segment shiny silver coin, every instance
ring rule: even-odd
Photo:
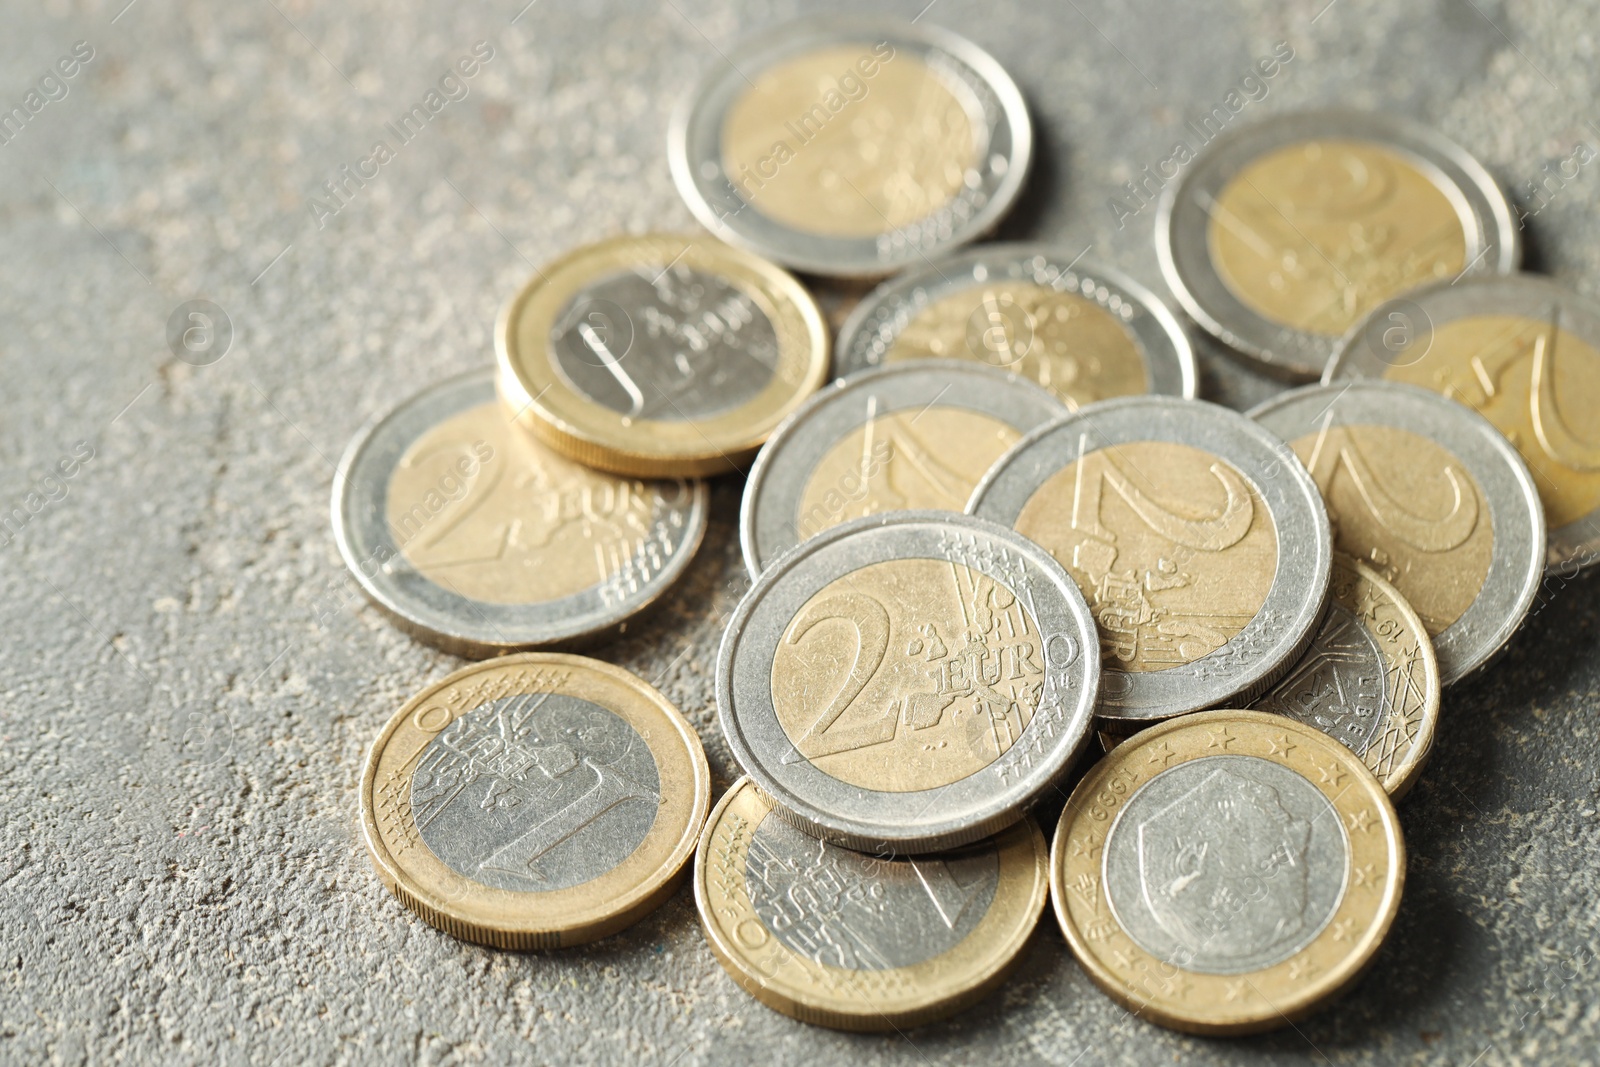
[[[1314,633],[1328,597],[1331,561],[1329,523],[1315,485],[1279,440],[1239,414],[1213,404],[1165,397],[1128,397],[1103,402],[1030,434],[992,468],[969,501],[968,513],[1006,525],[1043,545],[1082,587],[1098,624],[1104,668],[1097,714],[1109,720],[1148,721],[1251,698],[1275,682],[1299,657]]]
[[[996,366],[1040,384],[1073,408],[1115,396],[1149,392],[1193,398],[1198,388],[1192,345],[1177,318],[1151,292],[1115,270],[1081,262],[1081,253],[1037,244],[994,244],[980,246],[910,270],[882,284],[858,304],[844,324],[835,350],[835,374],[842,376],[915,358],[961,358]]]
[[[366,427],[352,442],[339,464],[333,486],[332,523],[342,559],[367,596],[404,629],[420,639],[466,657],[579,642],[613,630],[658,598],[686,569],[707,527],[707,490],[699,481],[641,481],[590,470],[540,445],[519,428],[497,399],[492,371],[482,370],[452,378],[421,392]]]
[[[1290,444],[1321,491],[1336,530],[1335,546],[1367,564],[1395,587],[1421,619],[1434,643],[1442,685],[1462,679],[1501,650],[1526,616],[1542,577],[1546,534],[1543,511],[1531,473],[1515,449],[1493,425],[1464,406],[1417,387],[1383,382],[1352,381],[1310,386],[1280,394],[1248,414]]]
[[[948,360],[925,360],[852,376],[818,393],[784,422],[761,450],[748,478],[741,510],[741,540],[746,567],[755,578],[769,561],[808,537],[854,518],[895,510],[942,509],[959,512],[988,467],[1028,431],[1067,412],[1064,406],[1042,389],[1005,372],[977,364]]]
[[[668,155],[675,183],[691,210],[716,236],[796,269],[829,276],[879,276],[980,237],[1008,210],[1022,186],[1033,150],[1031,125],[1021,93],[1000,65],[984,51],[950,31],[892,20],[829,16],[790,22],[738,43],[731,51],[737,63],[718,62],[675,113],[669,130]]]
[[[1282,115],[1213,137],[1162,194],[1155,230],[1158,255],[1167,283],[1189,316],[1219,340],[1280,377],[1299,381],[1319,377],[1343,334],[1371,307],[1422,285],[1471,274],[1506,274],[1515,270],[1520,256],[1517,216],[1489,173],[1467,151],[1431,129],[1392,115],[1329,109]]]
[[[1372,377],[1419,385],[1466,404],[1491,422],[1515,445],[1536,478],[1548,525],[1547,571],[1571,572],[1600,560],[1600,408],[1600,305],[1546,278],[1522,273],[1511,277],[1475,279],[1430,287],[1382,305],[1346,336],[1325,374],[1325,383]]]
[[[788,819],[816,837],[857,850],[923,853],[974,841],[1012,824],[1067,770],[1087,739],[1099,679],[1099,656],[1088,606],[1069,576],[1046,552],[1008,529],[958,514],[904,511],[860,519],[825,531],[769,563],[729,622],[718,658],[716,686],[720,726],[736,760]]]

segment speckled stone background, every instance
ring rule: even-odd
[[[356,788],[364,747],[401,700],[459,664],[387,626],[344,575],[328,532],[331,463],[360,423],[431,381],[490,360],[493,316],[534,265],[574,245],[616,233],[693,226],[668,177],[664,135],[670,108],[706,65],[738,59],[738,36],[799,12],[797,3],[239,0],[235,2],[10,0],[0,7],[0,110],[15,108],[78,40],[94,57],[0,147],[0,510],[29,516],[0,546],[0,1055],[9,1062],[376,1063],[543,1062],[1132,1064],[1249,1062],[1475,1064],[1593,1062],[1600,1047],[1597,802],[1600,579],[1552,583],[1506,658],[1448,695],[1434,762],[1402,809],[1411,865],[1399,919],[1372,972],[1344,1001],[1298,1027],[1246,1041],[1195,1040],[1128,1018],[1088,982],[1048,922],[1004,990],[957,1019],[902,1035],[857,1037],[810,1028],[764,1009],[735,988],[707,951],[687,889],[634,929],[587,949],[518,956],[457,943],[413,918],[378,883],[357,840]],[[1120,184],[1166,156],[1185,121],[1218,106],[1255,58],[1287,40],[1295,57],[1239,118],[1334,102],[1411,114],[1467,145],[1531,211],[1528,185],[1600,137],[1600,9],[1592,1],[1185,0],[1072,0],[1060,6],[938,0],[921,17],[972,37],[1011,70],[1030,100],[1040,138],[1036,170],[1002,236],[1060,240],[1159,288],[1149,209],[1118,228],[1106,203]],[[734,536],[739,484],[723,480],[704,551],[671,608],[598,653],[655,680],[700,729],[720,793],[735,772],[715,725],[710,670],[723,619],[745,587]],[[1584,167],[1528,221],[1529,266],[1600,295],[1600,161]],[[494,52],[469,89],[319,226],[312,200],[480,40]],[[175,360],[164,338],[169,314],[197,296],[226,308],[234,336],[223,358],[200,368]],[[1202,345],[1204,395],[1242,408],[1278,388]],[[915,16],[926,1],[854,3],[828,6]],[[61,459],[93,449],[70,480],[48,478]]]

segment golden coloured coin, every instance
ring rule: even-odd
[[[1332,570],[1329,607],[1325,619],[1303,658],[1275,687],[1252,705],[1252,709],[1285,715],[1334,737],[1362,758],[1396,802],[1407,793],[1419,776],[1432,749],[1440,705],[1440,676],[1432,643],[1423,623],[1392,585],[1367,566],[1347,556],[1335,554]]]
[[[1600,350],[1551,321],[1506,314],[1469,316],[1434,326],[1426,355],[1418,361],[1386,368],[1384,378],[1430,388],[1477,410],[1512,442],[1533,471],[1551,530],[1584,518],[1600,507],[1600,433],[1594,414],[1600,411]]]
[[[1020,281],[952,292],[919,311],[884,354],[884,363],[926,358],[971,359],[1006,369],[1041,385],[1074,410],[1083,405],[1112,397],[1145,393],[1151,388],[1145,358],[1125,323],[1097,303],[1078,294]]]
[[[501,948],[533,949],[582,944],[618,931],[660,905],[677,885],[702,829],[710,798],[708,767],[697,734],[671,703],[637,676],[599,661],[572,655],[529,652],[475,664],[434,683],[403,705],[376,739],[366,761],[359,794],[367,849],[382,880],[410,910],[452,936]]]
[[[1341,425],[1329,420],[1316,431],[1289,442],[1320,488],[1332,523],[1335,548],[1373,567],[1420,616],[1430,637],[1437,636],[1459,619],[1481,594],[1493,560],[1494,538],[1490,510],[1482,489],[1462,461],[1432,439],[1399,427],[1386,425]]]
[[[1317,139],[1287,145],[1251,161],[1227,182],[1211,206],[1207,238],[1215,269],[1229,290],[1248,308],[1274,323],[1320,335],[1338,337],[1384,300],[1427,283],[1456,276],[1467,264],[1467,233],[1456,205],[1421,162],[1377,143],[1340,139]]]
[[[723,167],[735,189],[754,209],[797,231],[836,237],[875,237],[931,216],[963,191],[966,176],[977,161],[978,139],[969,115],[975,103],[970,88],[942,76],[915,54],[887,43],[833,46],[799,55],[763,71],[727,111],[722,130]]]
[[[1279,715],[1222,709],[1185,716],[1153,726],[1113,749],[1075,788],[1057,828],[1049,867],[1054,908],[1071,950],[1096,984],[1129,1010],[1163,1026],[1209,1035],[1253,1033],[1286,1025],[1322,1007],[1357,980],[1383,942],[1397,913],[1404,881],[1405,853],[1398,818],[1383,786],[1352,751],[1323,732]]]
[[[1093,451],[1053,473],[1030,497],[1012,524],[1018,532],[1042,545],[1066,567],[1084,593],[1097,622],[1105,665],[1129,673],[1161,671],[1202,659],[1240,633],[1263,607],[1276,575],[1279,552],[1277,532],[1270,512],[1253,484],[1225,460],[1198,447],[1166,441],[1132,441]]]
[[[934,1021],[975,1003],[1004,980],[1036,927],[1047,897],[1046,843],[1030,818],[992,837],[957,850],[912,858],[856,852],[813,839],[773,813],[772,803],[746,778],[736,782],[712,813],[696,854],[694,888],[702,925],[714,954],[738,985],[767,1006],[808,1023],[855,1031],[892,1030]]]
[[[992,464],[1021,438],[1009,423],[985,413],[951,405],[927,407],[919,411],[900,411],[873,418],[844,436],[824,454],[805,483],[798,505],[797,529],[801,540],[848,520],[892,510],[923,509],[962,510],[976,485]]]
[[[793,617],[771,660],[771,696],[777,720],[798,754],[829,776],[852,786],[897,793],[935,789],[967,778],[1003,757],[1027,729],[1044,694],[1044,649],[1037,618],[1006,584],[954,559],[914,558],[873,562],[834,580],[813,594]],[[885,649],[879,668],[858,685],[853,671],[833,704],[819,716],[817,693],[826,693],[841,664],[858,659],[857,649]]]
[[[502,399],[540,441],[585,465],[637,478],[737,473],[779,422],[823,382],[828,370],[828,332],[816,303],[793,277],[773,264],[703,236],[654,235],[614,238],[576,250],[537,273],[503,310],[495,331]]]
[[[445,419],[418,438],[396,463],[386,491],[387,517],[392,538],[406,561],[428,580],[474,602],[521,604],[558,600],[605,583],[620,560],[632,557],[638,544],[649,539],[656,519],[658,486],[587,468],[546,448],[510,424],[500,404],[490,401]]]

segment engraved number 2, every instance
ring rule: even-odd
[[[811,750],[806,754],[812,757],[832,754],[887,740],[893,734],[895,723],[892,705],[878,721],[832,733],[828,732],[865,687],[882,663],[888,646],[890,631],[889,616],[882,604],[872,597],[856,593],[841,593],[808,605],[795,618],[785,642],[797,646],[818,623],[836,619],[849,622],[856,632],[856,653],[850,670],[841,687],[829,705],[807,730],[800,740]]]

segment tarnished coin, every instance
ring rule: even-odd
[[[360,799],[364,839],[381,879],[409,909],[450,935],[502,948],[548,948],[584,943],[618,931],[654,909],[670,895],[695,847],[710,805],[709,770],[696,732],[665,697],[630,672],[586,657],[528,652],[469,666],[428,687],[401,707],[372,745],[362,777]]]
[[[1434,644],[1442,684],[1452,684],[1486,662],[1504,646],[1526,615],[1541,581],[1545,551],[1545,519],[1532,477],[1516,450],[1490,423],[1464,406],[1414,386],[1351,380],[1331,386],[1309,386],[1283,393],[1250,411],[1251,416],[1291,445],[1320,489],[1334,527],[1336,548],[1374,568],[1420,616]]]
[[[714,954],[739,985],[767,1006],[809,1023],[856,1031],[899,1029],[932,1021],[972,1005],[1004,980],[1036,927],[1048,896],[1046,842],[1034,821],[1028,818],[997,835],[955,851],[914,858],[857,852],[821,842],[774,814],[771,802],[744,777],[720,800],[707,825],[695,858],[694,887],[701,922]]]
[[[648,235],[615,238],[580,248],[540,270],[503,309],[495,330],[501,395],[520,421],[547,445],[591,467],[641,477],[676,477],[738,472],[776,425],[827,378],[829,333],[814,300],[791,275],[767,262],[703,236]]]
[[[1549,537],[1547,569],[1575,569],[1600,560],[1600,305],[1541,277],[1527,274],[1435,286],[1381,306],[1347,335],[1326,376],[1328,383],[1370,377],[1419,385],[1464,403],[1484,416],[1514,444],[1534,474],[1545,511]]]
[[[922,24],[828,15],[785,24],[734,45],[737,63],[718,62],[675,113],[669,133],[668,154],[674,182],[696,217],[717,236],[799,270],[830,276],[881,276],[974,239],[989,230],[1012,204],[1022,186],[1032,151],[1032,130],[1024,101],[1014,82],[991,56],[960,36]]]
[[[1331,598],[1322,624],[1303,657],[1274,688],[1251,705],[1254,710],[1283,714],[1327,733],[1359,755],[1396,802],[1413,786],[1431,752],[1440,706],[1440,681],[1432,643],[1421,620],[1392,585],[1367,566],[1336,551],[1332,573]]]
[[[1205,402],[1148,396],[1107,400],[1031,434],[998,462],[975,491],[968,512],[1012,527],[1048,550],[1078,582],[1097,621],[1104,669],[1097,714],[1110,720],[1149,721],[1233,701],[1247,701],[1270,686],[1297,660],[1315,631],[1327,599],[1331,552],[1328,520],[1316,487],[1279,440],[1236,412]]]
[[[1157,724],[1117,747],[1087,774],[1071,795],[1056,831],[1050,862],[1052,900],[1069,947],[1093,980],[1127,1009],[1160,1025],[1201,1034],[1242,1034],[1282,1027],[1322,1007],[1356,980],[1380,947],[1397,912],[1404,880],[1405,853],[1398,817],[1381,784],[1348,748],[1312,727],[1273,714],[1219,709]]]
[[[1301,380],[1320,376],[1342,335],[1378,304],[1422,285],[1474,273],[1505,274],[1515,271],[1520,252],[1516,215],[1489,173],[1464,149],[1428,128],[1389,114],[1335,110],[1286,114],[1215,137],[1163,193],[1156,226],[1158,257],[1170,288],[1191,317],[1220,340],[1277,375]]]
[[[1044,390],[999,370],[964,362],[943,360],[918,362],[855,375],[816,394],[774,433],[757,457],[745,489],[741,512],[741,537],[745,563],[754,578],[769,561],[809,536],[853,518],[902,509],[944,509],[959,512],[986,470],[1026,432],[1066,413],[1066,408]]]
[[[346,566],[372,602],[412,635],[459,655],[479,657],[515,649],[579,642],[611,631],[657,599],[685,571],[707,527],[707,490],[697,481],[640,481],[605,474],[571,461],[530,439],[497,401],[493,374],[486,370],[452,378],[427,389],[369,425],[350,444],[333,479],[332,516],[335,538]]]
[[[956,847],[1009,827],[1066,771],[1086,740],[1100,672],[1092,618],[1073,581],[1045,551],[1009,529],[954,513],[905,511],[864,518],[825,531],[770,562],[731,618],[719,652],[716,682],[719,722],[735,759],[788,819],[814,835],[852,849],[921,853]]]
[[[1045,386],[1072,409],[1097,400],[1149,392],[1194,398],[1198,381],[1191,345],[1178,320],[1153,294],[1116,271],[1080,262],[1082,253],[1035,244],[996,244],[982,246],[908,271],[884,283],[859,303],[842,327],[835,355],[835,372],[842,377],[867,368],[926,358],[961,359],[997,367]]]

